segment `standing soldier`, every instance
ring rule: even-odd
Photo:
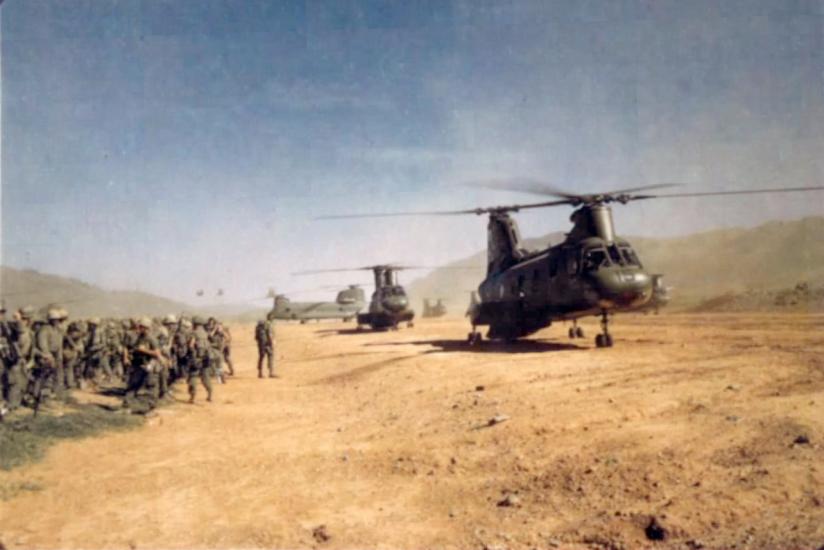
[[[47,323],[40,326],[35,336],[34,353],[35,365],[32,383],[32,393],[34,400],[34,410],[36,414],[42,401],[44,388],[53,388],[58,398],[64,396],[60,384],[56,383],[58,374],[62,374],[62,352],[63,336],[59,328],[61,313],[56,309],[49,309],[47,315]]]
[[[258,347],[259,357],[257,366],[258,374],[258,378],[263,378],[263,370],[262,372],[264,358],[266,358],[269,378],[275,378],[274,367],[275,342],[274,321],[274,312],[269,312],[265,320],[259,321],[256,327],[256,333],[255,335]]]
[[[229,328],[221,323],[219,326],[220,330],[223,332],[224,338],[224,346],[222,351],[224,360],[228,368],[228,373],[230,376],[234,376],[234,370],[233,363],[231,357],[231,347],[232,337]]]
[[[207,392],[207,401],[212,401],[212,389],[210,377],[210,354],[211,346],[208,335],[204,327],[206,322],[201,316],[196,316],[191,320],[194,328],[191,334],[188,345],[189,352],[188,361],[188,389],[190,397],[189,403],[194,403],[196,392],[196,387],[197,379],[199,378]]]
[[[7,371],[7,405],[10,410],[14,410],[21,405],[28,383],[28,377],[33,355],[33,337],[31,327],[32,318],[34,311],[33,307],[27,306],[18,311],[19,320],[10,324],[11,347],[16,359]]]
[[[105,365],[107,365],[114,379],[119,380],[124,378],[123,343],[122,332],[120,324],[114,320],[110,320],[105,323],[103,340],[105,347],[104,353],[106,357]]]
[[[172,337],[172,349],[175,360],[176,372],[174,372],[175,378],[181,378],[188,377],[189,363],[190,356],[189,351],[189,342],[191,337],[192,325],[190,320],[182,317],[179,322],[178,327]]]
[[[12,348],[12,343],[10,323],[5,320],[6,309],[4,304],[0,301],[0,420],[9,412],[9,408],[6,402],[5,398],[8,392],[9,384],[9,379],[8,374],[10,370],[12,363],[16,362],[16,358]]]
[[[221,384],[225,383],[225,379],[223,373],[223,358],[224,338],[217,321],[214,317],[210,317],[206,325],[206,329],[211,347],[210,354],[210,362],[218,379]]]
[[[78,363],[80,363],[83,353],[82,331],[78,321],[74,321],[68,326],[63,343],[63,356],[65,379],[66,386],[70,389],[79,388],[81,378],[76,376]]]
[[[84,375],[85,379],[92,380],[94,384],[99,383],[100,371],[103,366],[105,353],[104,331],[100,324],[100,319],[96,317],[92,317],[87,321],[88,329],[88,333],[85,346],[86,352],[86,363]]]
[[[168,392],[169,386],[174,380],[175,373],[177,369],[177,356],[173,349],[174,339],[178,323],[177,319],[172,313],[163,318],[162,324],[166,334],[166,341],[162,345],[162,350],[167,362],[164,372],[165,380],[161,380],[161,394],[172,396]]]

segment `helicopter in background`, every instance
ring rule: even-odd
[[[661,308],[667,306],[671,300],[671,292],[673,288],[665,286],[663,282],[663,274],[651,274],[652,287],[652,295],[649,301],[641,306],[638,310],[646,314],[653,313],[657,316]]]
[[[397,330],[400,323],[406,323],[408,327],[412,327],[415,313],[409,306],[409,301],[405,288],[398,283],[398,271],[416,268],[387,264],[382,264],[357,268],[303,271],[294,274],[299,275],[326,273],[360,271],[373,271],[375,288],[371,298],[367,312],[357,314],[356,318],[359,331],[367,326],[375,330]]]
[[[421,316],[423,318],[438,318],[446,315],[447,309],[441,298],[437,298],[435,304],[432,304],[430,298],[424,298],[423,303],[423,308]]]
[[[325,219],[435,215],[488,215],[487,244],[487,274],[472,297],[468,312],[472,326],[467,340],[472,346],[483,340],[477,326],[488,326],[487,338],[495,340],[512,341],[532,334],[556,321],[573,321],[586,316],[601,316],[601,331],[595,338],[596,347],[612,347],[613,338],[608,329],[611,313],[630,311],[647,303],[653,295],[653,279],[645,270],[630,243],[616,235],[610,204],[652,199],[769,193],[824,190],[821,186],[795,188],[661,194],[637,193],[674,186],[670,184],[651,185],[591,194],[579,194],[562,191],[544,183],[526,179],[485,181],[484,187],[552,196],[556,199],[543,202],[447,211],[324,216]],[[510,215],[522,210],[551,207],[563,205],[575,207],[570,219],[573,226],[562,243],[537,251],[524,250],[517,223]],[[584,336],[577,326],[573,337]]]
[[[276,319],[283,320],[296,320],[303,324],[310,320],[338,319],[348,322],[354,319],[366,305],[365,292],[357,285],[349,285],[347,288],[339,291],[334,301],[298,302],[292,302],[285,294],[277,294],[270,290],[270,296],[273,300],[273,307],[271,311]]]

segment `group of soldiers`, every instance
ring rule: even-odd
[[[166,316],[162,318],[108,319],[91,318],[70,321],[66,309],[50,308],[43,319],[29,306],[15,311],[7,320],[5,308],[0,308],[0,417],[21,406],[30,406],[36,411],[46,398],[64,399],[70,389],[125,383],[124,406],[132,407],[140,403],[142,408],[153,408],[160,400],[171,398],[170,385],[178,380],[187,380],[190,403],[194,402],[199,382],[207,391],[207,402],[213,399],[212,377],[225,383],[225,376],[234,374],[231,352],[231,332],[215,318]],[[274,336],[270,326],[271,341],[273,350]]]

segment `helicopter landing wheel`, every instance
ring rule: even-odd
[[[478,332],[470,332],[467,337],[467,341],[470,346],[475,346],[479,344],[482,340],[482,335]]]
[[[414,326],[414,322],[410,321],[406,324],[407,328],[413,328]]]
[[[568,335],[570,339],[573,339],[577,337],[576,332],[574,327],[570,327],[568,331]]]
[[[583,327],[578,326],[576,327],[575,328],[575,336],[578,338],[584,338],[585,336],[585,334],[582,328]]]
[[[613,341],[612,337],[608,332],[608,322],[609,324],[608,314],[607,310],[602,310],[602,314],[601,325],[603,332],[597,335],[595,339],[595,343],[597,348],[608,347],[613,347]]]

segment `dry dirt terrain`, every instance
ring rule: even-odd
[[[343,324],[278,325],[281,379],[256,379],[251,326],[235,326],[237,377],[216,389],[216,402],[185,405],[183,387],[176,390],[180,402],[162,409],[140,429],[61,443],[51,448],[42,462],[0,473],[0,483],[31,483],[40,488],[0,502],[0,538],[7,548],[447,548],[820,548],[824,537],[824,315],[663,315],[618,317],[613,325],[616,348],[594,349],[595,323],[586,323],[587,339],[568,340],[565,326],[555,326],[518,345],[465,347],[465,320],[420,321],[414,329],[359,335]]]

